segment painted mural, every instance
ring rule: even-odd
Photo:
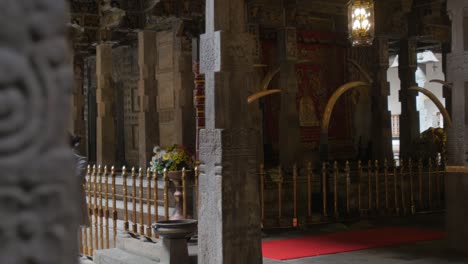
[[[320,125],[327,102],[333,92],[345,82],[346,66],[346,48],[337,44],[342,37],[335,34],[316,32],[298,32],[298,49],[299,57],[296,69],[298,84],[298,92],[296,98],[299,119],[302,145],[306,150],[317,151],[320,133]],[[266,143],[275,153],[278,148],[278,118],[280,109],[280,95],[266,97],[264,110]],[[346,111],[346,100],[340,100],[333,113],[330,128],[330,140],[343,140],[349,137],[349,132]],[[278,57],[276,39],[265,39],[262,44],[264,65],[278,65],[276,58]],[[269,89],[278,89],[279,82],[278,77],[271,82]]]

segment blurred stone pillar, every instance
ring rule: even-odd
[[[110,165],[116,163],[116,154],[115,111],[115,91],[113,86],[112,88],[112,44],[102,43],[97,46],[96,53],[96,64],[97,86],[96,96],[97,108],[97,135],[96,139],[97,145],[97,164]]]
[[[254,37],[246,31],[245,0],[206,0],[206,33],[201,36],[200,51],[200,63],[201,73],[205,74],[205,128],[200,131],[200,173],[199,181],[200,191],[198,236],[198,263],[209,264],[229,264],[248,263],[257,264],[262,263],[260,217],[260,206],[259,202],[256,152],[258,143],[256,132],[261,124],[255,123],[251,113],[259,105],[248,105],[247,99],[252,89],[253,70]]]
[[[449,0],[447,4],[448,13],[452,21],[452,48],[450,53],[447,58],[447,79],[449,83],[453,83],[451,103],[451,110],[453,126],[447,129],[448,139],[447,145],[448,165],[453,166],[467,166],[468,151],[468,113],[467,115],[468,96],[467,92],[468,84],[468,16],[464,11],[468,8],[468,0]],[[445,188],[446,200],[446,219],[448,235],[448,244],[450,248],[468,253],[468,227],[465,225],[468,220],[468,208],[467,204],[468,198],[468,174],[464,173],[451,173],[447,175]]]
[[[73,81],[73,76],[65,34],[66,30],[68,7],[64,0],[44,1],[15,0],[2,2],[2,13],[1,18],[4,23],[0,30],[0,40],[2,44],[0,50],[0,170],[2,174],[0,178],[0,231],[3,238],[0,253],[1,263],[28,263],[73,264],[78,262],[78,241],[77,236],[80,207],[78,200],[79,180],[73,171],[74,159],[66,137],[69,118],[70,97]]]
[[[413,155],[414,148],[413,146],[414,140],[418,138],[420,134],[419,119],[419,113],[417,110],[416,97],[418,92],[407,90],[412,86],[418,85],[416,83],[415,73],[417,68],[417,61],[416,40],[410,39],[401,39],[400,42],[399,65],[399,77],[401,82],[401,86],[399,94],[399,99],[401,103],[400,130],[400,158],[407,159]]]
[[[139,167],[145,167],[149,166],[149,162],[152,158],[154,146],[159,145],[159,124],[157,106],[157,88],[156,71],[157,45],[156,32],[147,30],[145,30],[138,33],[139,47],[138,45],[140,79],[138,89],[140,108],[139,107],[138,119],[139,123],[138,127],[139,131],[138,139],[139,149]]]
[[[391,160],[393,159],[391,122],[391,114],[388,107],[388,97],[390,94],[390,84],[387,79],[387,73],[389,66],[388,39],[383,37],[377,37],[374,42],[374,56],[375,60],[374,69],[374,82],[370,92],[372,100],[372,134],[373,158],[382,162],[386,159]]]

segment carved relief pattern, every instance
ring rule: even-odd
[[[67,52],[69,48],[65,40],[65,1],[31,0],[7,0],[2,2],[1,20],[5,26],[0,31],[0,40],[3,44],[0,48],[0,168],[2,172],[0,179],[0,231],[2,242],[0,246],[0,258],[2,263],[16,263],[59,264],[76,262],[77,242],[75,237],[78,216],[75,212],[79,207],[77,203],[78,184],[72,175],[71,164],[72,158],[71,153],[65,146],[65,129],[67,121],[68,98],[72,87],[72,73]]]
[[[449,74],[451,75],[451,79],[456,79],[461,78],[465,80],[468,80],[468,67],[465,66],[468,65],[468,52],[464,52],[466,53],[458,54],[448,54],[448,58],[447,56],[448,62]]]
[[[200,69],[201,73],[206,73],[211,71],[215,71],[219,70],[220,66],[220,43],[219,34],[213,33],[209,35],[208,34],[202,35],[200,43]]]

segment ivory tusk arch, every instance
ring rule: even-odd
[[[252,95],[248,97],[248,104],[250,104],[255,101],[261,98],[272,94],[281,93],[281,90],[277,89],[271,89],[273,90],[268,90],[259,92]]]
[[[415,86],[413,86],[408,89],[410,90],[417,91],[427,96],[437,107],[442,114],[444,118],[444,121],[448,128],[452,126],[452,121],[450,116],[448,112],[441,102],[440,101],[433,93],[428,90],[421,87]]]

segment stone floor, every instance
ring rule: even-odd
[[[447,249],[443,240],[436,241],[428,241],[392,247],[366,250],[307,258],[285,261],[279,261],[268,259],[264,259],[264,264],[304,264],[308,263],[315,264],[359,264],[363,263],[378,264],[459,264],[468,263],[468,257]],[[310,235],[316,235],[339,232],[387,226],[403,226],[408,227],[415,226],[435,230],[444,230],[444,214],[432,214],[430,215],[420,215],[411,217],[399,218],[383,218],[378,220],[354,222],[350,222],[345,224],[333,224],[312,226],[306,229],[296,230],[265,231],[263,241],[300,237]],[[92,262],[82,261],[82,264],[92,264]]]

